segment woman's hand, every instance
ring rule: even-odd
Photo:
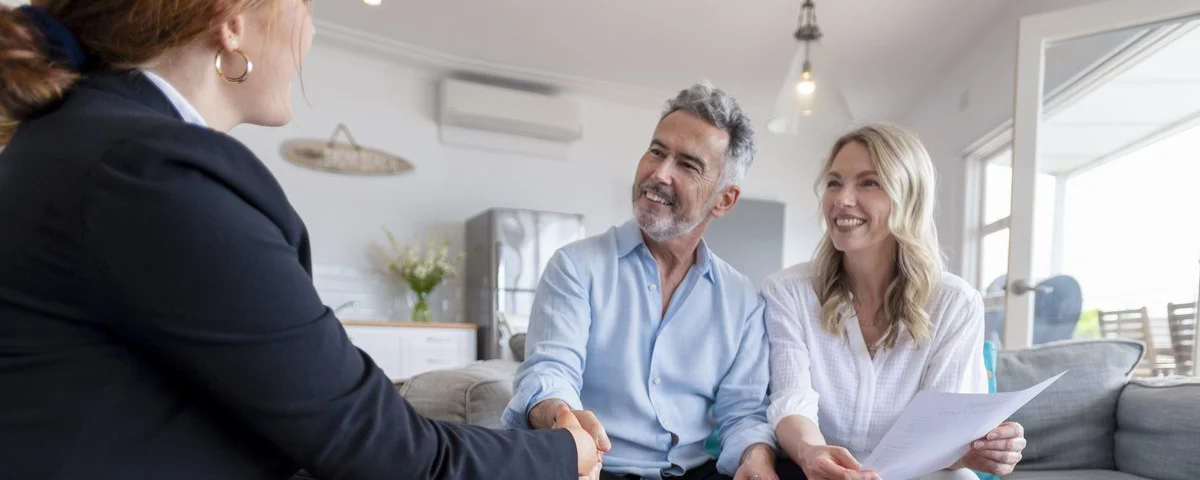
[[[599,480],[601,474],[602,468],[602,464],[598,462],[595,465],[589,475],[583,476],[578,477],[578,480]]]
[[[1002,476],[1011,474],[1017,464],[1023,458],[1021,453],[1027,444],[1022,426],[1014,422],[1006,422],[991,431],[984,437],[972,443],[970,451],[962,457],[958,464],[964,467],[979,472]]]
[[[797,463],[804,472],[808,480],[882,480],[875,472],[861,470],[861,465],[846,448],[822,445],[808,447]]]

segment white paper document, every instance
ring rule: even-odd
[[[876,471],[884,480],[906,480],[947,468],[969,451],[971,443],[987,434],[1067,372],[1065,371],[1023,391],[986,394],[962,394],[921,391],[917,394],[863,464],[863,468]]]

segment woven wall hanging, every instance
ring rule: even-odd
[[[331,139],[327,141],[312,139],[298,139],[285,142],[282,147],[283,157],[295,164],[317,170],[336,173],[356,175],[392,175],[406,173],[414,169],[412,163],[398,156],[379,150],[361,146],[356,142],[344,124],[338,124]],[[345,135],[347,142],[338,142],[339,133]]]

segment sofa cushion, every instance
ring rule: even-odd
[[[1195,479],[1200,468],[1200,379],[1190,376],[1132,380],[1122,393],[1117,410],[1116,465],[1119,470],[1151,478],[1166,480]]]
[[[1141,343],[1120,338],[1053,342],[1021,350],[1000,351],[996,371],[998,392],[1005,392],[1026,389],[1065,370],[1069,372],[1015,413],[1010,420],[1023,425],[1028,443],[1017,469],[1022,470],[1081,469],[1115,470],[1114,441],[1118,398],[1133,369],[1142,357],[1144,348]]]
[[[514,359],[518,362],[523,362],[525,358],[525,347],[526,333],[518,333],[509,338],[509,344]]]
[[[1121,472],[1106,470],[1047,470],[1045,471],[1023,471],[1015,472],[1003,478],[1006,480],[1150,480],[1143,477]]]
[[[415,376],[400,387],[399,392],[420,414],[432,419],[483,426],[493,428],[501,428],[500,416],[513,394],[513,382],[518,364],[507,360],[490,360],[476,362],[457,369],[429,371]]]

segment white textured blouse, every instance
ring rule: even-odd
[[[148,70],[142,70],[143,75],[155,84],[177,111],[185,122],[204,127],[208,126],[206,122],[195,107],[171,84],[164,78]]]
[[[820,306],[812,283],[809,264],[798,264],[768,277],[762,286],[766,301],[765,319],[770,341],[770,402],[768,417],[773,430],[784,417],[802,415],[817,423],[828,444],[846,448],[860,461],[865,460],[919,390],[965,393],[987,393],[986,368],[983,360],[984,312],[982,296],[964,280],[948,273],[944,274],[941,285],[925,308],[931,319],[931,335],[922,346],[917,346],[909,335],[902,334],[893,349],[881,348],[873,359],[869,354],[857,318],[852,316],[845,322],[844,335],[831,334],[821,326]]]

